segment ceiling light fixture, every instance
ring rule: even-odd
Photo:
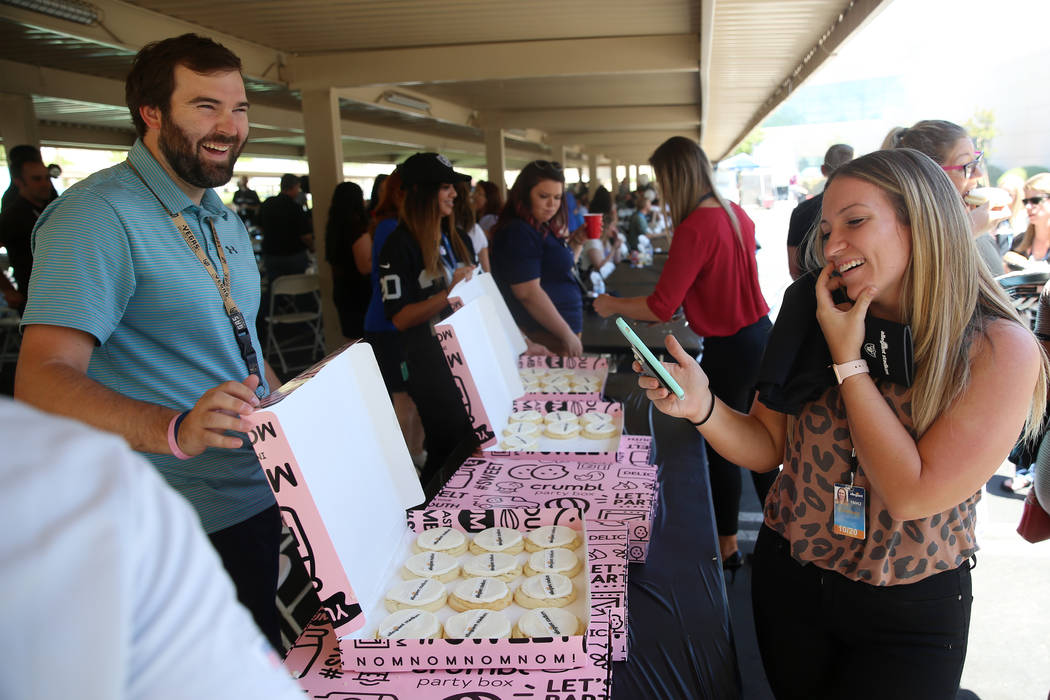
[[[86,25],[92,25],[98,22],[100,14],[97,8],[89,3],[78,0],[0,0],[0,4],[7,5],[37,12],[61,19],[75,22]]]
[[[430,109],[430,104],[423,100],[404,94],[392,91],[383,93],[382,98],[386,101],[393,104],[429,113]]]

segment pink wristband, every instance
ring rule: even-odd
[[[168,427],[167,434],[168,446],[174,456],[181,460],[191,459],[191,456],[183,452],[178,446],[176,436],[176,428],[181,419],[185,414],[180,413],[174,416],[170,422]]]

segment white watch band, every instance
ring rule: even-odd
[[[840,364],[832,364],[832,368],[837,380],[838,384],[842,384],[845,379],[856,374],[865,373],[869,373],[869,368],[867,363],[864,359],[860,359]]]

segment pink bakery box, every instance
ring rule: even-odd
[[[581,462],[538,455],[531,459],[492,457],[486,455],[466,460],[429,503],[431,507],[454,508],[550,508],[577,507],[584,511],[586,519],[619,520],[629,526],[628,562],[644,562],[647,556],[657,495],[657,467],[648,464],[638,465],[627,462]]]
[[[410,674],[385,671],[362,671],[345,668],[339,643],[330,621],[322,610],[306,628],[287,653],[284,666],[307,693],[307,697],[319,699],[360,700],[492,700],[593,700],[609,697],[610,660],[608,621],[598,613],[594,614],[587,635],[587,657],[582,667],[565,671],[526,670],[498,667],[479,669],[417,671]]]
[[[530,392],[525,396],[537,398],[541,397],[551,400],[569,400],[582,398],[594,400],[599,400],[604,393],[609,371],[608,359],[597,356],[569,357],[558,356],[522,355],[518,358],[518,369],[566,369],[599,379],[599,390],[595,392],[574,392],[558,394],[547,392]]]
[[[450,307],[455,310],[482,297],[487,297],[491,310],[491,317],[499,322],[488,326],[490,332],[501,334],[506,341],[506,347],[510,348],[510,359],[516,358],[527,350],[526,340],[517,325],[491,274],[482,272],[478,267],[470,279],[460,281],[449,291],[448,300]]]
[[[340,645],[345,667],[363,670],[416,671],[437,668],[453,669],[504,666],[526,669],[564,670],[583,666],[587,655],[586,637],[582,635],[537,639],[375,639],[375,629],[386,615],[383,587],[376,597],[369,597],[365,610],[372,613],[372,622],[351,637],[340,637]],[[504,527],[526,531],[547,525],[563,525],[579,531],[584,541],[584,549],[577,553],[590,561],[598,556],[616,559],[626,568],[625,551],[626,527],[617,523],[619,537],[611,537],[600,555],[590,552],[591,539],[581,511],[575,508],[561,509],[477,510],[411,510],[408,524],[410,531],[399,546],[373,540],[373,548],[381,552],[400,552],[385,569],[392,574],[387,583],[401,580],[396,573],[404,559],[412,553],[411,544],[419,533],[430,528],[451,528],[470,534],[491,527]],[[587,627],[590,623],[589,576],[582,572],[579,577],[587,586],[567,608]],[[515,603],[503,612],[516,609]]]

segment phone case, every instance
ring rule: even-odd
[[[684,392],[682,388],[639,338],[621,316],[615,320],[617,327],[629,342],[639,363],[667,389],[680,399],[684,398]]]

